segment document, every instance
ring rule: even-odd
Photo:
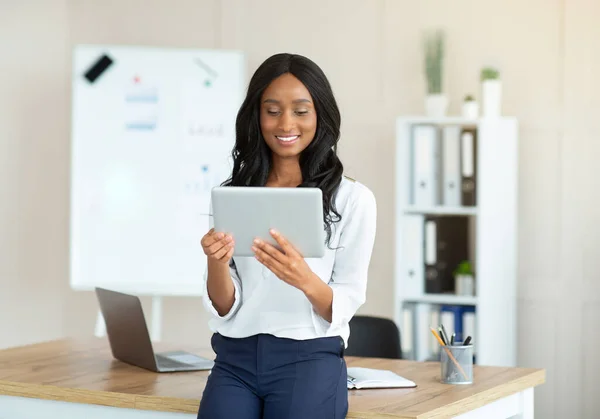
[[[347,386],[349,389],[384,388],[415,388],[417,384],[388,370],[382,370],[359,367],[351,367],[347,369]]]

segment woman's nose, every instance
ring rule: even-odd
[[[292,116],[286,112],[284,113],[283,113],[280,119],[280,124],[279,128],[283,131],[286,132],[290,132],[293,128],[294,122]]]

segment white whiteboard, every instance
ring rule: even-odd
[[[90,290],[98,286],[144,295],[201,295],[205,260],[199,241],[208,228],[210,189],[228,178],[231,168],[230,154],[235,140],[235,119],[245,91],[245,64],[243,55],[238,51],[169,49],[97,45],[79,45],[74,49],[72,83],[72,138],[70,208],[70,285],[75,290]],[[93,78],[86,78],[103,55],[108,56],[112,63]]]

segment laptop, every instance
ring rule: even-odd
[[[214,187],[211,192],[211,200],[215,231],[229,233],[234,237],[235,243],[234,256],[255,257],[251,249],[256,236],[278,247],[269,232],[271,228],[276,229],[306,258],[322,258],[325,253],[325,237],[322,192],[319,188],[263,187],[226,187]]]
[[[175,351],[155,353],[151,341],[140,300],[137,296],[122,293],[102,288],[96,286],[95,290],[103,317],[105,321],[107,334],[113,356],[120,361],[155,372],[167,372],[209,370],[214,366],[214,361],[183,351]]]

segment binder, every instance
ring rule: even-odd
[[[441,204],[441,197],[440,172],[441,168],[440,149],[440,139],[438,134],[438,130],[435,126],[427,125],[415,125],[412,129],[411,145],[412,163],[412,172],[411,203],[416,206],[421,207],[429,207]]]
[[[448,339],[451,339],[452,334],[457,332],[456,322],[457,314],[455,308],[461,309],[459,306],[454,306],[442,305],[440,308],[440,323],[444,328],[446,332]],[[458,327],[461,328],[461,326]]]
[[[462,322],[463,320],[463,341],[467,336],[471,336],[472,340],[474,343],[474,354],[476,354],[477,339],[475,335],[476,333],[476,314],[475,307],[468,306],[463,313]]]
[[[405,296],[416,297],[422,295],[422,284],[424,275],[423,254],[423,230],[424,216],[419,214],[403,216],[404,225],[403,230],[402,242],[405,265],[405,270],[403,274],[403,287]]]
[[[424,222],[424,253],[425,293],[454,293],[455,291],[453,271],[461,261],[468,260],[469,236],[469,216],[441,216],[427,215]]]
[[[443,131],[442,152],[442,191],[443,205],[456,207],[460,206],[462,201],[461,196],[461,144],[460,140],[461,136],[461,127],[457,125],[445,126]]]
[[[402,309],[402,337],[401,344],[402,354],[405,359],[413,359],[414,353],[414,346],[413,342],[415,331],[413,327],[415,323],[414,317],[414,305],[408,305]]]
[[[441,281],[439,277],[438,264],[437,235],[437,221],[431,217],[426,217],[424,224],[424,261],[425,283],[425,293],[438,293],[442,292]]]
[[[455,333],[455,342],[464,342],[467,336],[471,336],[474,341],[474,331],[475,323],[474,325],[475,306],[449,305],[443,305],[440,310],[441,313],[442,323],[449,334]]]
[[[461,142],[460,147],[461,153],[460,157],[461,175],[461,201],[463,206],[476,206],[476,189],[477,167],[477,133],[476,129],[470,128],[463,128],[460,135]]]
[[[423,333],[423,332],[428,330],[431,325],[430,322],[430,315],[433,305],[425,303],[419,303],[414,305],[415,335],[415,339],[413,342],[414,360],[419,361],[425,361],[430,359],[431,353],[430,340],[431,334]]]
[[[430,324],[433,328],[440,324],[440,314],[439,307],[435,306],[430,313]],[[430,352],[434,358],[439,357],[439,351],[440,347],[438,342],[436,338],[432,335],[430,338]]]

